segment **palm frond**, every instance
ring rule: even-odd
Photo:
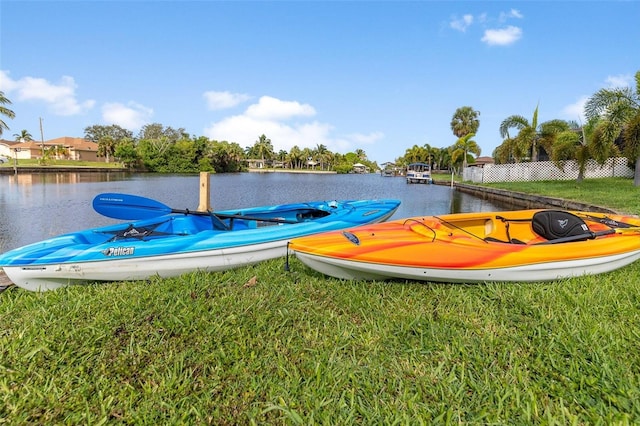
[[[512,115],[503,120],[500,126],[500,134],[503,139],[510,137],[508,131],[511,128],[515,128],[521,131],[523,128],[530,127],[528,120],[524,117],[520,115]]]
[[[638,111],[635,116],[628,122],[624,129],[622,134],[624,143],[624,148],[627,158],[632,159],[636,159],[640,157],[640,111]]]

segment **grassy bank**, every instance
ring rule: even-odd
[[[640,262],[608,274],[545,283],[466,285],[402,282],[354,282],[325,278],[291,258],[291,272],[284,272],[284,258],[224,273],[195,273],[172,279],[73,287],[40,294],[13,288],[0,294],[0,421],[17,424],[378,424],[490,424],[631,424],[640,422],[640,280]],[[598,204],[613,206],[622,191],[637,199],[636,187],[613,191],[612,181]]]
[[[640,264],[604,276],[531,284],[449,285],[444,284],[343,282],[318,276],[293,260],[291,273],[282,272],[283,260],[221,274],[196,273],[176,279],[70,288],[39,295],[17,289],[4,292],[0,310],[2,359],[1,363],[2,417],[17,423],[93,423],[126,421],[140,424],[195,423],[232,424],[258,423],[325,424],[417,422],[468,423],[548,423],[552,424],[634,422],[640,419],[639,331]],[[254,275],[258,278],[256,286],[244,286]]]
[[[605,179],[590,179],[579,183],[572,181],[505,182],[479,185],[526,193],[578,201],[610,208],[631,214],[640,214],[640,187],[633,186],[633,180],[621,178],[607,178]]]

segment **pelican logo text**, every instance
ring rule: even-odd
[[[133,255],[135,250],[135,247],[109,247],[102,252],[106,256],[126,256]]]
[[[558,220],[558,223],[561,229],[563,229],[567,226],[568,222],[568,219],[564,219],[562,220]]]

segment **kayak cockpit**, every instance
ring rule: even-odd
[[[504,214],[453,215],[435,216],[424,218],[409,218],[405,223],[411,230],[433,241],[437,239],[468,238],[475,241],[481,241],[489,243],[530,244],[556,243],[591,239],[597,236],[606,235],[605,230],[610,229],[601,218],[597,218],[588,225],[583,218],[566,211],[546,210],[534,211],[516,211],[513,216]]]
[[[331,215],[329,211],[318,209],[309,208],[286,211],[279,211],[275,214],[260,213],[249,215],[238,213],[214,213],[201,215],[189,214],[177,214],[121,225],[94,230],[92,234],[100,234],[110,236],[107,241],[119,241],[125,239],[145,240],[173,236],[182,236],[195,235],[205,231],[223,232],[244,230],[286,224],[294,224],[322,218]],[[84,235],[85,242],[77,242],[89,244],[106,242],[101,237],[93,238],[88,235]]]

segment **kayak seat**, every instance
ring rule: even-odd
[[[516,244],[538,244],[547,241],[554,241],[563,238],[584,235],[587,240],[591,230],[581,218],[567,211],[553,210],[545,210],[536,212],[533,216],[526,218],[508,218],[501,216],[495,216],[504,226],[497,226],[493,223],[488,221],[484,240],[488,242],[496,242]]]
[[[299,222],[303,222],[324,217],[325,217],[331,214],[330,211],[323,210],[319,209],[311,209],[298,212],[295,219]]]
[[[200,232],[200,230],[196,227],[192,225],[184,224],[179,224],[176,226],[174,225],[171,233],[173,234],[182,235],[192,235],[196,234]]]
[[[532,227],[535,233],[548,240],[555,240],[561,238],[576,236],[585,235],[584,241],[589,239],[590,230],[587,224],[579,217],[571,213],[564,211],[547,210],[538,212],[533,215],[532,222]]]
[[[247,222],[247,221],[240,219],[236,219],[231,222],[232,224],[232,230],[236,231],[239,230],[245,230],[250,228],[250,226]]]
[[[209,227],[204,227],[207,225],[207,221],[199,220],[190,216],[184,215],[186,216],[174,216],[168,226],[159,227],[157,230],[162,231],[168,234],[181,235],[194,235],[204,230],[212,229]]]

